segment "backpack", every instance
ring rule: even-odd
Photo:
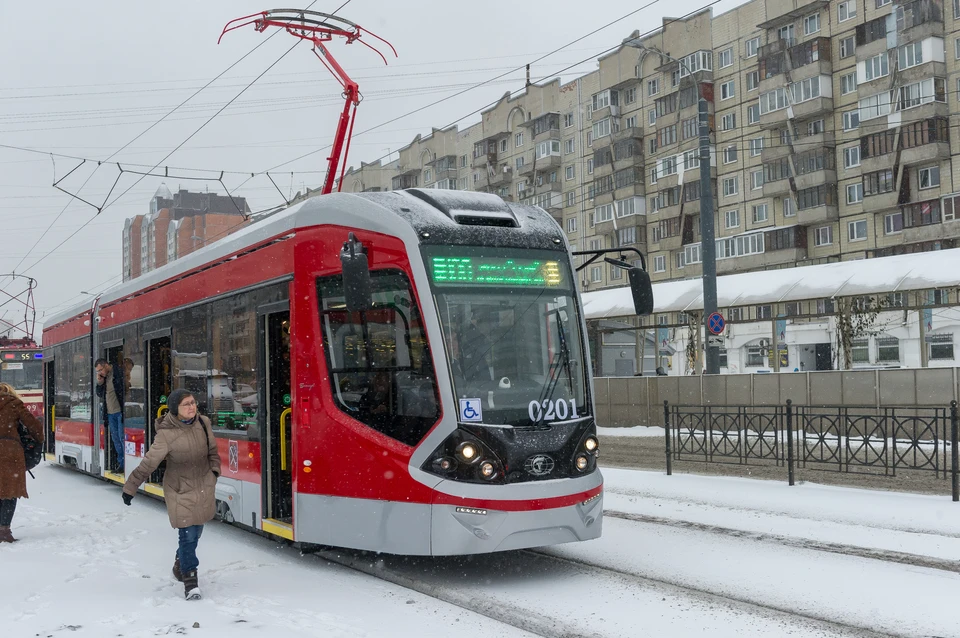
[[[21,445],[24,451],[25,461],[27,472],[38,466],[43,457],[43,450],[41,445],[32,436],[21,421],[18,425],[18,431],[20,438]]]

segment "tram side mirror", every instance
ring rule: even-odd
[[[628,269],[628,275],[635,308],[636,314],[642,316],[652,314],[654,309],[654,299],[651,280],[649,274],[640,267],[634,266]]]
[[[342,267],[345,303],[348,311],[355,311],[366,310],[372,307],[372,286],[367,253],[367,249],[351,231],[348,236],[348,240],[344,243],[340,253],[340,258]]]

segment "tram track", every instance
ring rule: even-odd
[[[614,510],[604,510],[604,516],[630,521],[716,534],[741,539],[761,541],[796,548],[870,559],[918,567],[942,570],[955,573],[960,571],[960,561],[949,560],[903,552],[821,541],[806,538],[738,529],[679,519],[623,512]]]
[[[322,559],[408,589],[543,638],[601,637],[611,635],[602,631],[585,632],[579,628],[570,628],[568,618],[551,616],[526,606],[505,604],[502,598],[484,595],[482,588],[444,581],[444,572],[457,571],[465,576],[490,559],[484,556],[463,558],[407,558],[325,549],[314,553]],[[689,601],[712,609],[721,608],[736,615],[748,615],[781,624],[784,629],[797,627],[827,635],[869,638],[896,635],[773,604],[763,604],[748,598],[695,586],[681,582],[573,557],[560,555],[551,549],[528,549],[496,555],[498,561],[510,562],[510,569],[518,573],[531,573],[543,572],[554,575],[555,579],[568,578],[573,571],[596,582],[590,591],[603,591],[600,580],[609,581],[604,584],[626,591],[655,591],[665,602],[668,597]],[[615,513],[607,514],[614,518],[624,518]]]

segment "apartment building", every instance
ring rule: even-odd
[[[195,193],[181,189],[175,195],[162,183],[150,201],[148,214],[126,219],[122,236],[123,274],[124,281],[138,277],[238,230],[249,223],[248,215],[250,210],[245,198],[218,195],[214,193]]]
[[[394,162],[365,164],[346,173],[342,190],[354,192],[419,187],[448,188],[496,193],[508,200],[540,205],[551,213],[567,233],[572,248],[635,247],[646,255],[653,281],[700,277],[700,170],[697,95],[708,98],[718,274],[725,274],[958,247],[960,180],[955,116],[960,114],[960,1],[824,0],[754,0],[718,16],[707,10],[682,20],[666,18],[657,32],[642,36],[635,32],[616,50],[598,60],[598,69],[569,82],[532,85],[483,112],[479,124],[418,135]],[[584,292],[624,284],[622,270],[599,264],[580,274]]]

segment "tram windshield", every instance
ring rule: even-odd
[[[429,250],[426,262],[440,316],[461,421],[503,425],[529,426],[584,417],[590,412],[585,391],[586,366],[579,314],[568,263],[564,255],[545,251],[517,251],[515,255],[499,249],[479,248],[458,247]]]
[[[43,365],[41,361],[35,360],[33,352],[26,353],[20,352],[7,352],[0,354],[0,382],[12,385],[17,391],[38,390],[42,388],[42,371]]]

